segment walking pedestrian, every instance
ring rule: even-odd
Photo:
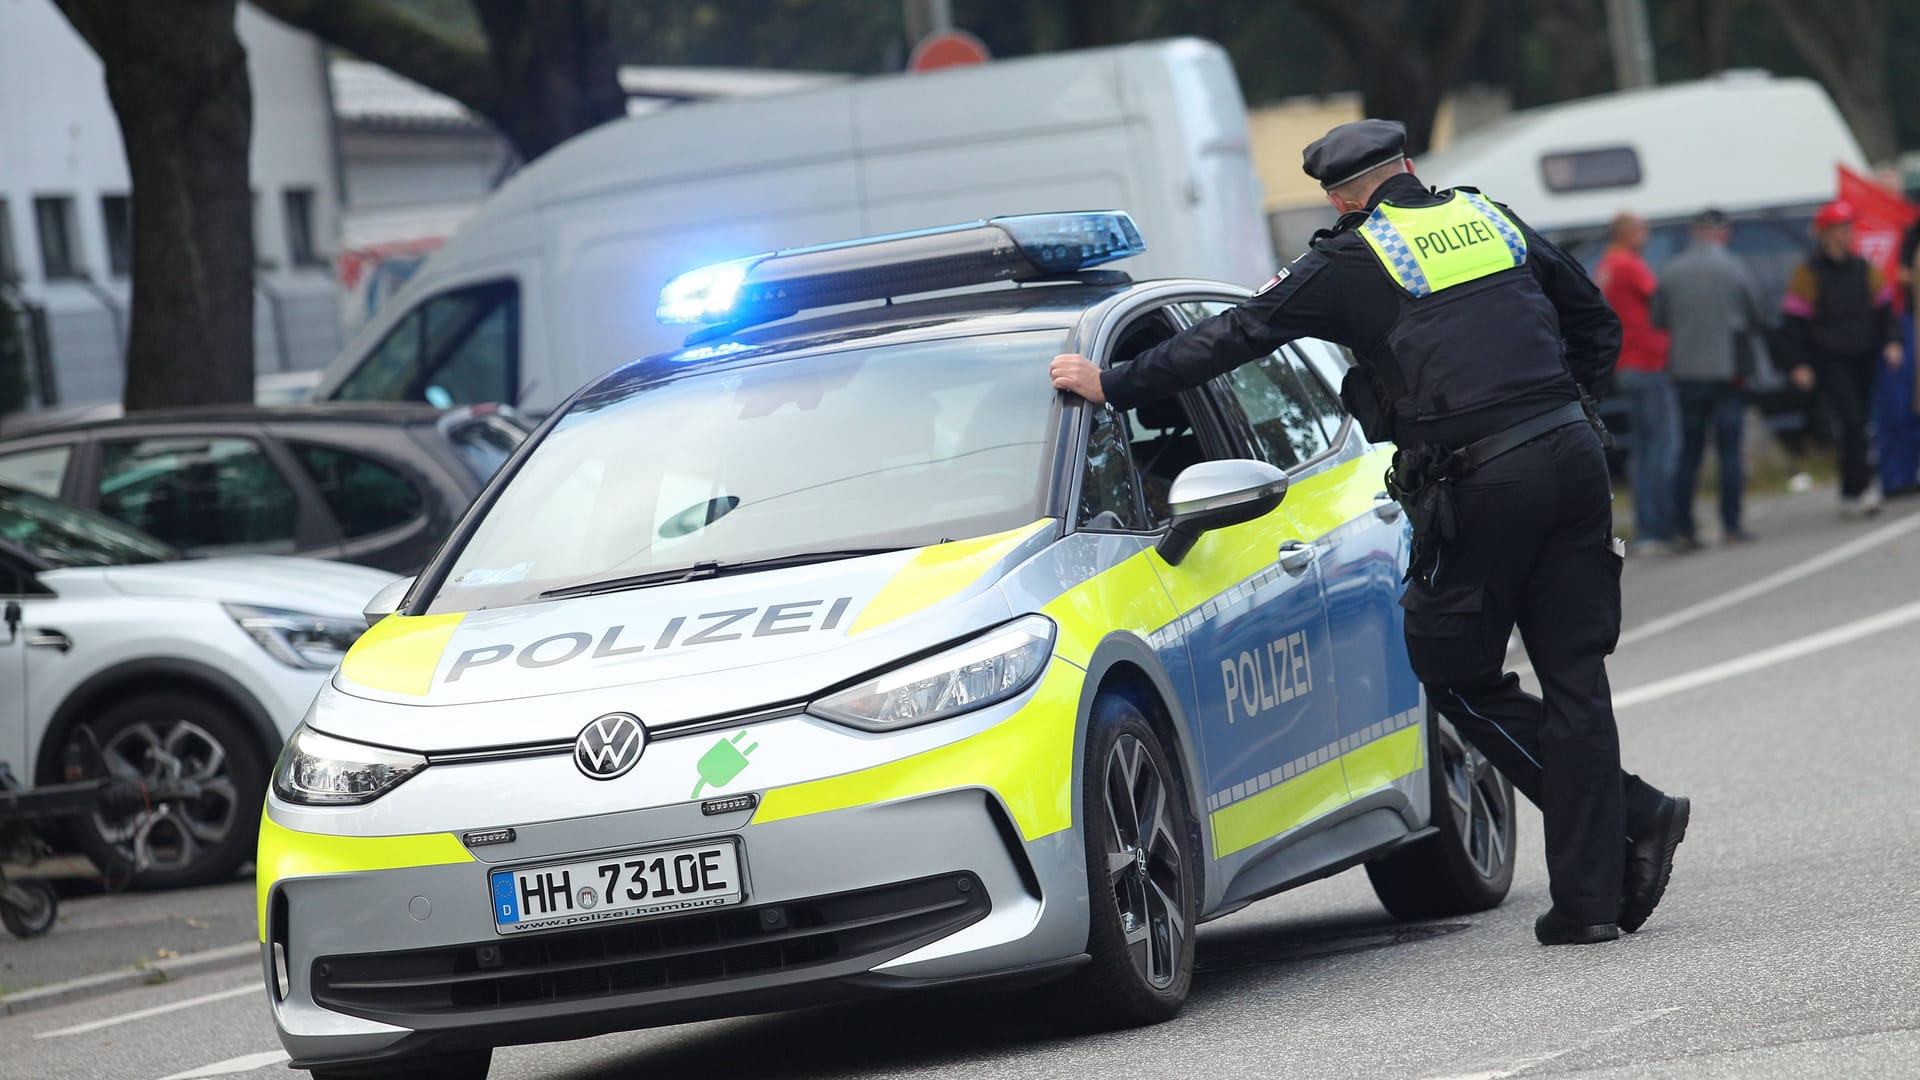
[[[1685,835],[1690,805],[1623,771],[1605,664],[1620,631],[1620,561],[1610,543],[1610,486],[1602,443],[1584,413],[1580,394],[1610,373],[1620,344],[1619,323],[1580,264],[1472,188],[1431,191],[1412,174],[1400,123],[1371,120],[1342,125],[1305,149],[1304,165],[1342,217],[1253,297],[1149,350],[1123,366],[1104,371],[1077,353],[1053,358],[1053,386],[1122,409],[1162,400],[1271,352],[1291,339],[1312,336],[1347,345],[1357,357],[1341,391],[1371,439],[1398,444],[1389,483],[1410,507],[1415,549],[1403,604],[1408,658],[1429,700],[1543,812],[1552,905],[1534,924],[1542,945],[1609,941],[1644,924],[1666,889],[1675,847]],[[1505,645],[1516,622],[1541,680],[1545,702],[1526,693],[1505,669]]]
[[[1683,550],[1699,547],[1693,506],[1709,430],[1713,431],[1719,478],[1719,512],[1724,540],[1737,543],[1751,538],[1743,526],[1744,466],[1742,450],[1745,407],[1744,381],[1752,375],[1756,354],[1752,338],[1764,327],[1763,303],[1756,283],[1743,264],[1727,250],[1732,224],[1723,212],[1710,208],[1693,219],[1690,245],[1666,264],[1651,307],[1653,324],[1669,333],[1668,370],[1675,381],[1681,422],[1680,453],[1673,486],[1674,546]]]
[[[1894,288],[1873,265],[1852,250],[1855,210],[1849,202],[1837,201],[1824,206],[1814,215],[1815,249],[1793,270],[1782,304],[1786,339],[1793,351],[1795,383],[1814,392],[1829,418],[1839,448],[1842,516],[1857,517],[1878,512],[1881,494],[1873,484],[1869,468],[1871,396],[1880,363],[1896,369],[1902,361],[1902,343],[1893,310]]]
[[[1645,221],[1632,213],[1620,213],[1611,224],[1609,248],[1596,268],[1594,279],[1622,325],[1622,346],[1614,377],[1614,391],[1626,401],[1630,451],[1628,463],[1632,484],[1636,539],[1629,551],[1655,555],[1670,551],[1675,531],[1674,478],[1680,454],[1680,422],[1678,396],[1668,370],[1668,334],[1652,325],[1650,306],[1658,281],[1642,254],[1650,232]]]

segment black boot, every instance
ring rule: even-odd
[[[1543,945],[1590,944],[1616,940],[1619,936],[1619,927],[1612,922],[1589,925],[1579,924],[1561,915],[1556,909],[1551,908],[1538,918],[1535,925],[1536,938]]]
[[[1685,836],[1690,817],[1690,801],[1684,797],[1667,796],[1662,799],[1645,834],[1631,842],[1628,847],[1618,922],[1619,928],[1629,933],[1637,931],[1648,919],[1662,898],[1670,879],[1675,851]]]

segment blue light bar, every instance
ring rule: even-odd
[[[746,324],[780,318],[807,309],[1006,281],[1032,281],[1065,276],[1145,251],[1145,244],[1130,216],[1122,210],[1009,216],[942,227],[778,251],[688,271],[671,279],[661,292],[657,312],[660,322],[672,324]]]

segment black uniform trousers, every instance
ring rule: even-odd
[[[1611,552],[1611,491],[1604,454],[1594,430],[1584,423],[1554,430],[1489,462],[1471,476],[1454,481],[1459,535],[1443,543],[1431,585],[1413,582],[1402,599],[1410,661],[1435,707],[1542,811],[1553,904],[1562,915],[1583,925],[1616,922],[1627,840],[1646,829],[1663,794],[1621,768],[1617,733],[1604,661],[1616,645],[1620,624],[1620,557]],[[1505,669],[1505,647],[1516,623],[1541,682],[1544,700],[1526,693]]]

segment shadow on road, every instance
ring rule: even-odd
[[[1037,987],[995,991],[906,993],[858,1002],[689,1027],[670,1042],[559,1075],[560,1080],[605,1080],[647,1075],[710,1075],[787,1080],[844,1075],[851,1071],[896,1072],[1081,1038],[1052,1006],[1063,984],[1053,983]],[[1346,915],[1258,925],[1217,927],[1204,931],[1198,943],[1194,983],[1185,1012],[1189,1017],[1253,979],[1271,983],[1294,976],[1310,960],[1421,942],[1469,929],[1470,923],[1401,924],[1381,916]]]

